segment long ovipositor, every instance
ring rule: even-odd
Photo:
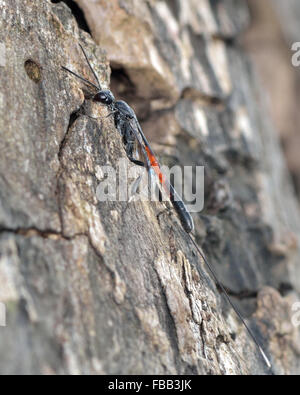
[[[159,164],[140,126],[133,109],[124,101],[116,101],[113,94],[110,90],[104,90],[102,89],[98,78],[90,63],[86,54],[82,46],[79,44],[81,49],[90,68],[97,81],[98,85],[94,84],[83,77],[63,66],[61,67],[97,90],[97,92],[92,99],[107,106],[111,111],[111,113],[120,117],[124,123],[135,120],[137,128],[137,131],[133,130],[137,139],[142,146],[147,164],[146,165],[129,157],[132,162],[141,166],[150,167],[155,171],[162,186],[168,195],[179,218],[183,228],[205,263],[216,283],[222,290],[227,300],[243,324],[254,343],[257,347],[266,365],[271,369],[271,364],[263,349],[256,338],[254,334],[246,322],[237,308],[232,301],[225,288],[220,282],[212,266],[211,266],[191,235],[191,233],[194,228],[193,220],[185,205],[174,188],[164,176],[160,169]]]

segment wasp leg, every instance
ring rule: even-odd
[[[145,167],[145,164],[141,161],[137,160],[130,156],[128,156],[128,159],[133,163],[136,165],[143,167]]]

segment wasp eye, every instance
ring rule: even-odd
[[[104,91],[99,91],[94,97],[94,101],[95,101],[108,105],[112,104],[115,99],[114,98],[113,94],[108,90],[102,90]]]

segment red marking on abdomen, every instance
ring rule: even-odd
[[[159,164],[157,160],[148,147],[146,145],[145,149],[146,148],[147,153],[151,166],[154,170],[158,177],[161,184],[165,187],[166,187],[165,182],[165,177],[161,171],[160,168]]]

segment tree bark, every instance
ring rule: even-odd
[[[135,109],[145,133],[164,163],[205,166],[205,208],[194,216],[196,239],[271,359],[275,374],[300,373],[300,354],[299,331],[291,322],[293,303],[299,300],[300,287],[299,258],[299,212],[277,136],[264,105],[264,96],[245,54],[236,42],[250,21],[245,1],[222,1],[89,0],[65,1],[10,0],[0,2],[0,153],[0,302],[6,306],[6,327],[0,327],[0,374],[270,374],[235,313],[223,303],[221,295],[174,214],[166,212],[164,203],[135,202],[98,202],[95,189],[103,179],[102,166],[109,165],[116,167],[120,158],[127,161],[121,138],[105,108],[91,102],[86,85],[61,69],[61,64],[95,82],[77,43],[82,43],[104,87],[110,86],[117,97],[124,99]],[[103,117],[96,121],[85,115]]]

